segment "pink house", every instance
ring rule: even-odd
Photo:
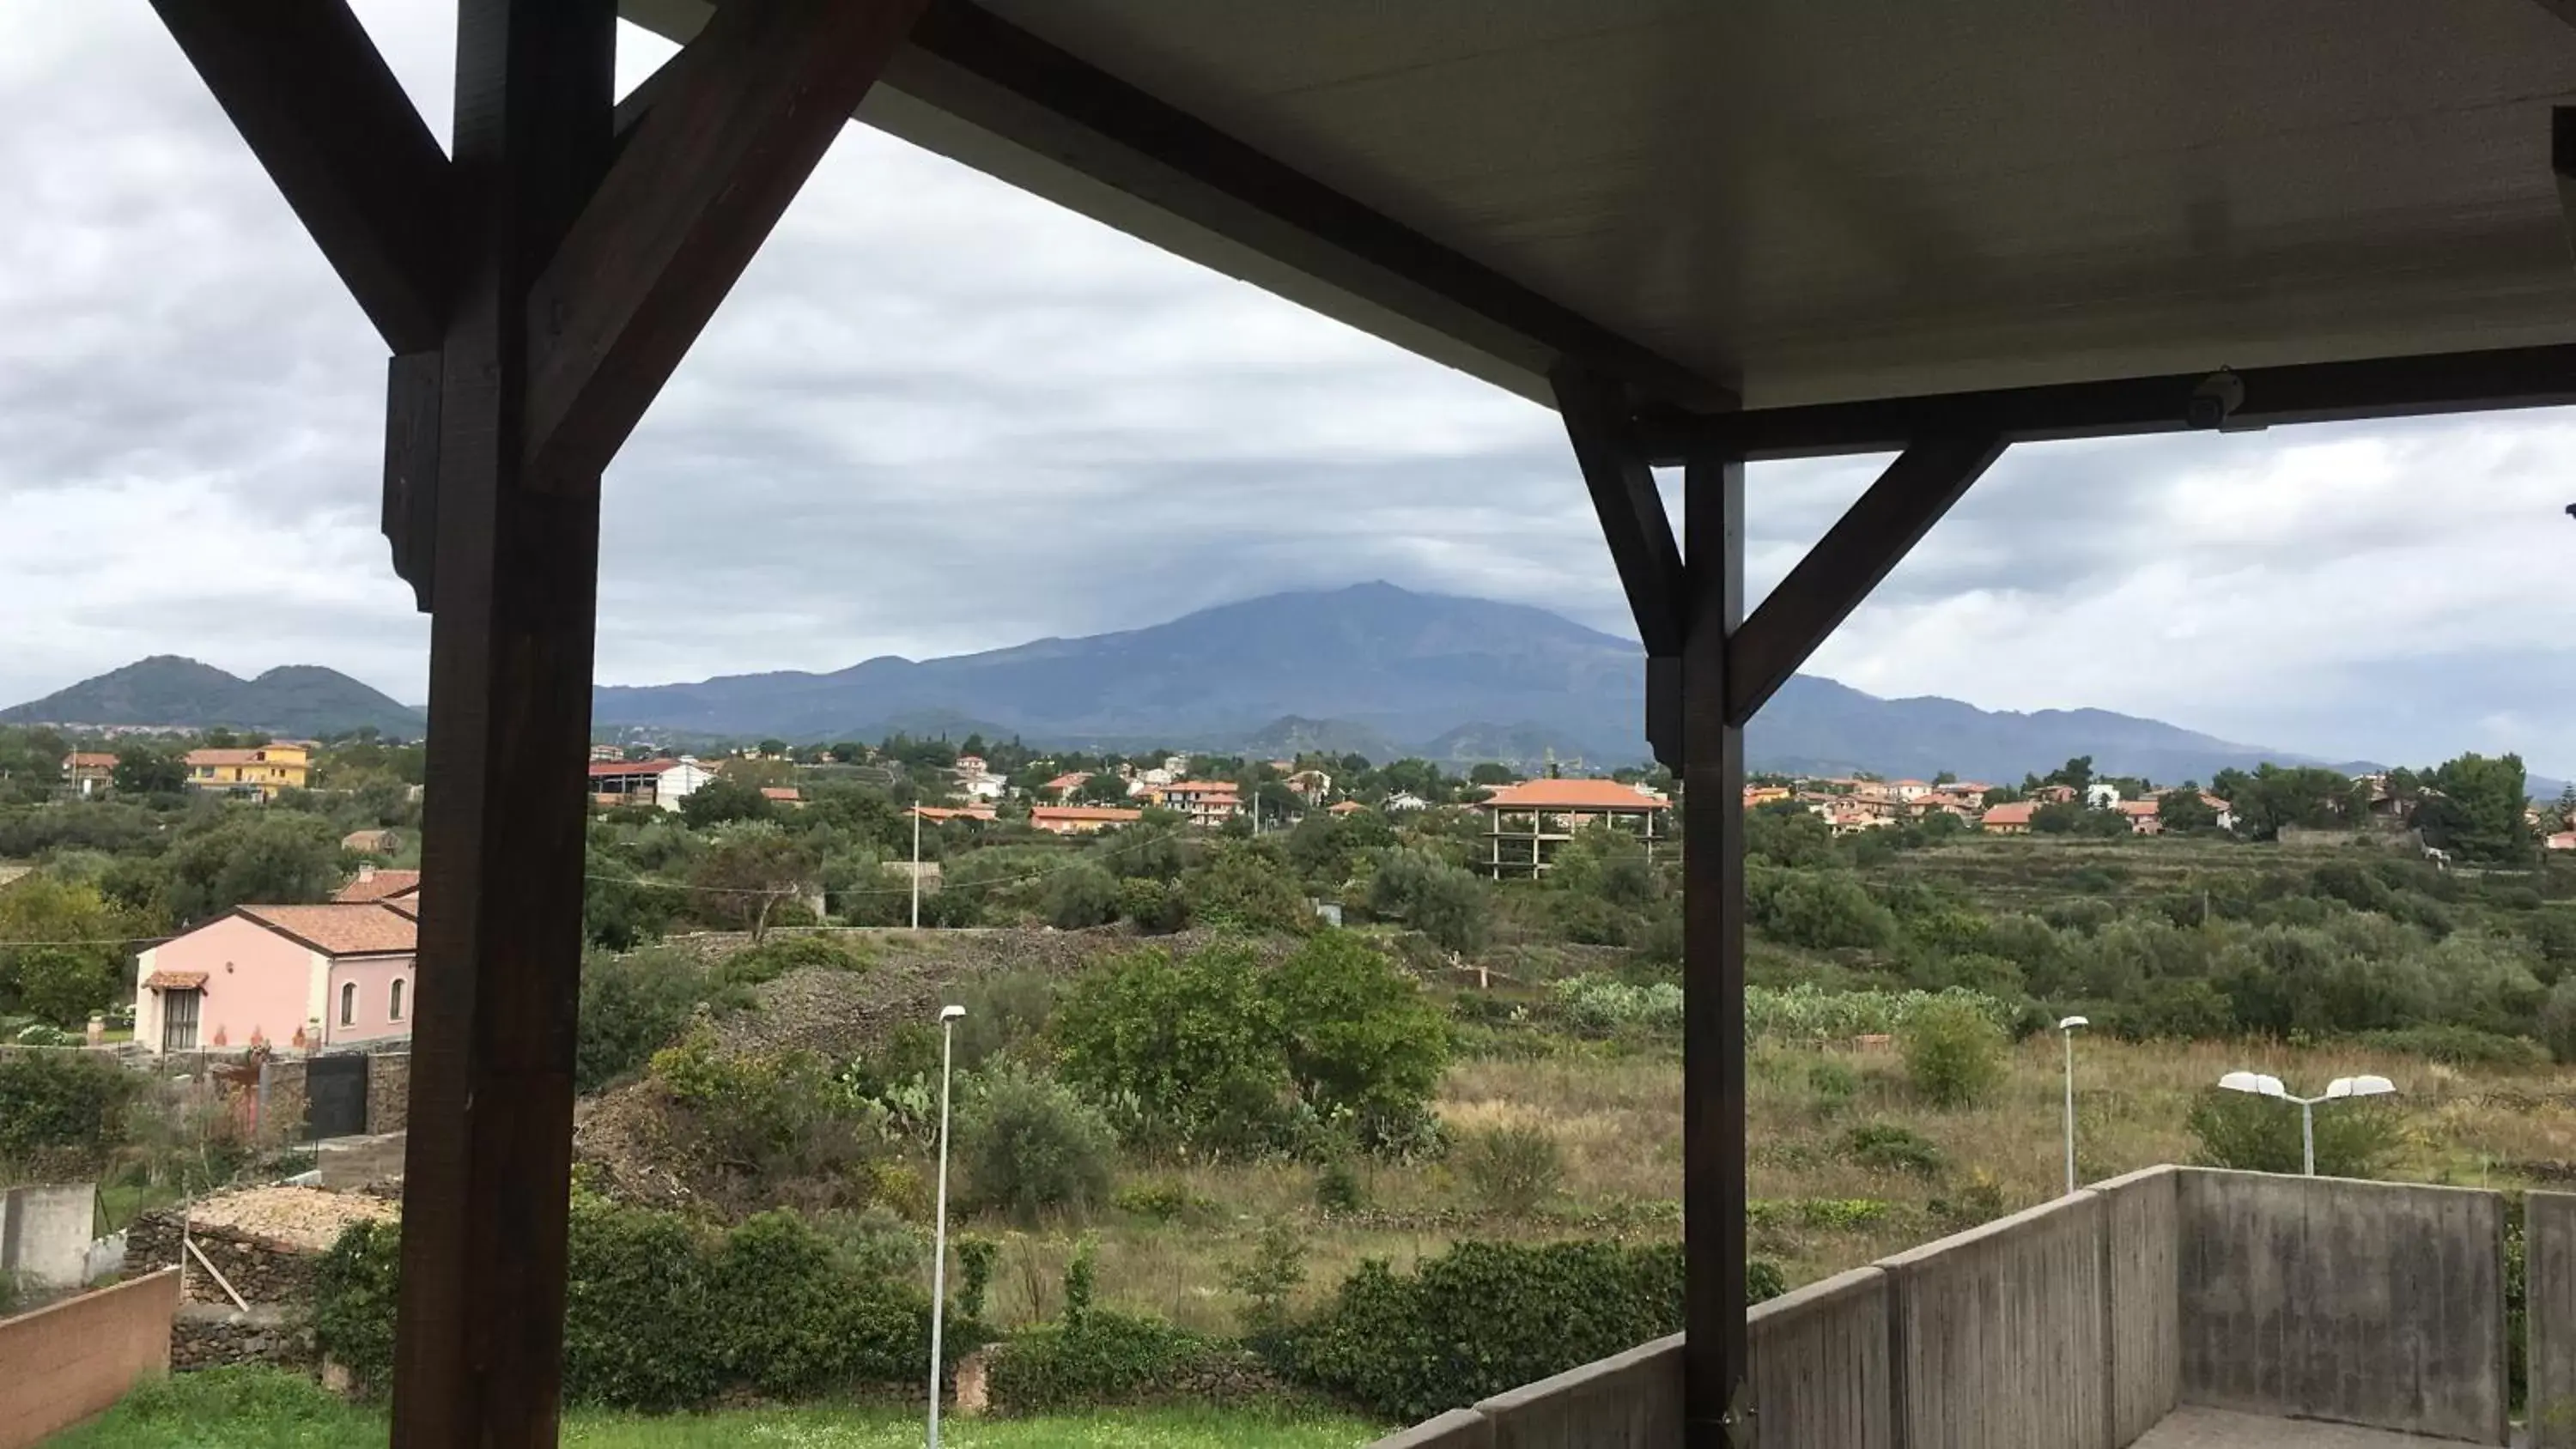
[[[265,1044],[279,1051],[313,1050],[408,1038],[413,1010],[416,915],[409,900],[399,902],[242,907],[138,954],[135,1041],[164,1052]]]

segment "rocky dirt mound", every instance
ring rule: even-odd
[[[1022,973],[1067,975],[1141,946],[1189,952],[1213,939],[1211,932],[1191,931],[1156,937],[1138,937],[1116,929],[1081,931],[974,929],[914,932],[899,930],[836,933],[836,940],[869,962],[865,971],[804,970],[759,987],[756,1009],[723,1014],[714,1024],[720,1046],[735,1051],[802,1049],[841,1059],[866,1053],[903,1022],[934,1023],[939,1008],[979,981]],[[1284,955],[1296,942],[1266,937],[1255,946],[1266,955]]]
[[[194,1226],[216,1228],[305,1250],[320,1251],[329,1248],[350,1224],[366,1220],[392,1221],[398,1214],[393,1204],[372,1197],[335,1193],[324,1189],[281,1185],[249,1189],[197,1201],[188,1212]]]

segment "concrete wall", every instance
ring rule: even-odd
[[[1900,1443],[1908,1449],[2109,1449],[2102,1238],[2106,1213],[2100,1197],[2081,1192],[1881,1261],[1889,1276],[1893,1377]]]
[[[2181,1334],[2177,1279],[2178,1169],[2158,1167],[2108,1180],[2090,1189],[2104,1201],[2103,1280],[2107,1288],[2105,1341],[2109,1344],[2109,1444],[2124,1447],[2143,1435],[2176,1406],[2180,1390]]]
[[[1479,1402],[1474,1409],[1490,1423],[1493,1449],[1654,1449],[1681,1444],[1683,1429],[1682,1335],[1673,1335]]]
[[[2178,1185],[2178,1297],[2184,1327],[2181,1396],[2185,1402],[2266,1414],[2323,1419],[2489,1444],[2506,1443],[2508,1404],[2500,1195],[2474,1190],[2203,1170],[2184,1174]]]
[[[51,1434],[105,1410],[142,1378],[167,1373],[172,1320],[178,1301],[178,1273],[167,1271],[61,1301],[26,1315],[0,1320],[0,1449],[28,1449]]]
[[[81,1286],[88,1280],[86,1271],[94,1224],[95,1185],[89,1183],[11,1187],[0,1191],[0,1271],[21,1275],[38,1284],[56,1289]]]
[[[2576,1444],[2576,1195],[2534,1191],[2525,1196],[2527,1339],[2527,1419],[2532,1449],[2569,1449]]]
[[[1873,1265],[1841,1274],[1753,1307],[1748,1313],[1748,1375],[1759,1443],[1766,1449],[1894,1449],[1896,1430],[1890,1374],[1889,1273]]]

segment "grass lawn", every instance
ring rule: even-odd
[[[382,1449],[389,1433],[381,1411],[346,1405],[302,1377],[274,1371],[226,1369],[185,1375],[140,1389],[107,1415],[46,1442],[46,1449]],[[1072,1418],[944,1421],[941,1441],[955,1449],[1037,1449],[1041,1446],[1132,1446],[1136,1449],[1190,1449],[1238,1445],[1245,1449],[1355,1449],[1382,1431],[1360,1420],[1182,1409],[1106,1413]],[[876,1407],[808,1407],[659,1417],[572,1413],[563,1427],[562,1444],[580,1449],[904,1449],[923,1443],[924,1425],[916,1413]]]

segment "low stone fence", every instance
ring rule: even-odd
[[[1748,1401],[1764,1449],[2124,1449],[2183,1403],[2346,1422],[2479,1443],[2507,1443],[2503,1198],[2489,1192],[2160,1167],[2125,1176],[1802,1289],[1748,1310]],[[1677,1335],[1487,1400],[1380,1442],[1405,1449],[1662,1449],[1682,1443],[1683,1340]],[[2576,1301],[2576,1196],[2550,1229],[2548,1260]],[[2533,1216],[2533,1399],[2541,1403],[2542,1216]],[[2560,1347],[2567,1398],[2576,1404],[2576,1331]]]
[[[191,1303],[182,1304],[171,1326],[170,1367],[177,1371],[253,1363],[290,1367],[308,1367],[317,1360],[300,1310],[263,1306],[241,1311],[226,1304]]]
[[[196,1246],[249,1305],[302,1305],[311,1302],[316,1255],[301,1247],[228,1228],[198,1224],[189,1235]],[[172,1209],[139,1215],[127,1233],[127,1262],[142,1269],[181,1264],[181,1210]],[[200,1262],[186,1261],[186,1299],[191,1303],[230,1304],[231,1299]]]
[[[140,1380],[168,1371],[173,1318],[178,1302],[177,1274],[165,1271],[72,1297],[26,1314],[0,1320],[0,1449],[24,1449],[111,1406]]]

